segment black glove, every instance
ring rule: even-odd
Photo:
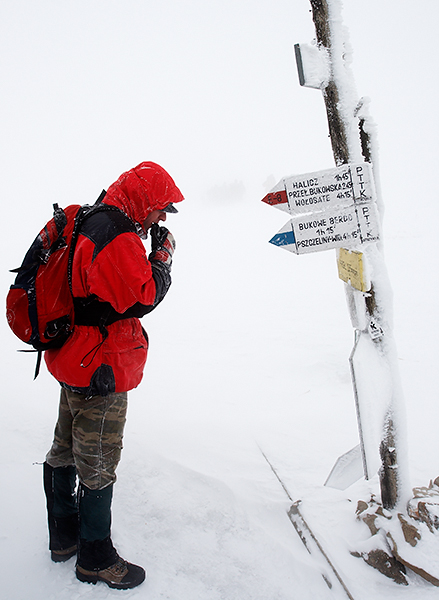
[[[150,227],[151,239],[151,252],[149,256],[149,261],[154,260],[159,261],[170,268],[172,263],[172,257],[176,246],[174,237],[165,226],[159,226],[156,222]]]

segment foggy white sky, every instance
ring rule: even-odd
[[[148,0],[63,0],[18,0],[3,2],[0,11],[2,71],[2,160],[4,200],[23,203],[34,214],[61,194],[68,203],[81,196],[86,202],[123,171],[146,158],[160,162],[171,172],[189,200],[202,199],[210,188],[240,180],[248,191],[252,185],[261,189],[267,177],[312,171],[332,166],[321,93],[298,86],[293,47],[295,42],[310,42],[315,34],[307,0],[227,0],[216,2],[165,0],[159,3]],[[420,171],[415,180],[426,179],[423,170],[437,163],[437,56],[434,27],[439,11],[436,0],[404,1],[392,6],[379,0],[344,0],[344,18],[350,32],[354,55],[353,67],[359,94],[372,97],[371,111],[379,126],[385,186],[410,166]]]
[[[148,0],[63,0],[16,0],[3,2],[0,8],[2,111],[2,163],[4,200],[23,203],[34,214],[61,193],[68,203],[81,196],[86,201],[118,177],[119,173],[147,158],[163,163],[193,202],[212,187],[237,180],[261,188],[267,177],[312,171],[332,166],[321,93],[298,86],[293,47],[295,42],[310,42],[315,34],[307,0],[239,0],[216,2],[165,0],[159,3]],[[379,0],[344,0],[344,18],[350,32],[354,55],[353,67],[359,94],[372,98],[371,111],[379,126],[384,184],[413,168],[420,171],[415,180],[427,179],[422,171],[437,164],[437,54],[434,27],[439,11],[436,0],[404,1],[392,6]]]

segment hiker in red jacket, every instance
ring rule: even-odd
[[[73,332],[61,348],[47,350],[44,355],[48,369],[61,385],[61,400],[53,443],[44,463],[44,485],[47,502],[51,557],[56,562],[63,562],[77,553],[76,574],[79,580],[94,583],[102,580],[111,587],[121,589],[132,588],[143,582],[146,573],[143,569],[120,558],[111,541],[111,500],[116,468],[120,459],[127,404],[127,393],[141,382],[149,342],[138,318],[154,309],[167,293],[171,282],[170,273],[175,243],[172,234],[158,223],[165,221],[167,213],[178,212],[173,205],[184,198],[168,173],[156,163],[144,162],[125,173],[101,195],[99,201],[116,209],[98,212],[87,219],[80,230],[72,265],[72,289],[75,305],[75,326]],[[149,232],[151,239],[151,252],[148,257],[141,237],[146,238]],[[77,475],[79,480],[78,495],[74,494]]]

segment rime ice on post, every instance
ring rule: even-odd
[[[295,49],[300,85],[321,89],[326,107],[330,137],[336,167],[325,171],[285,177],[265,197],[263,201],[290,214],[292,219],[269,241],[288,251],[299,254],[337,248],[340,278],[344,280],[352,324],[355,330],[355,346],[350,358],[365,478],[373,477],[379,467],[382,500],[385,507],[405,509],[410,496],[405,426],[405,409],[392,330],[391,306],[392,298],[381,246],[382,201],[375,185],[377,159],[365,102],[357,100],[353,78],[348,62],[350,51],[346,32],[341,20],[341,5],[339,0],[310,0],[317,39],[317,45],[296,44]],[[379,410],[368,410],[374,402],[379,404]],[[357,268],[350,257],[350,252],[357,258]]]
[[[381,462],[380,477],[382,500],[386,508],[405,507],[410,496],[405,426],[405,408],[398,370],[396,350],[392,332],[390,287],[380,243],[365,244],[363,258],[367,271],[371,273],[371,287],[368,293],[357,290],[346,282],[345,286],[353,325],[356,329],[356,338],[366,336],[370,341],[372,351],[386,376],[386,383],[382,391],[381,414],[385,414],[380,423],[381,439],[380,450]],[[349,46],[341,15],[341,3],[337,0],[310,0],[318,45],[328,53],[330,65],[330,79],[322,89],[327,112],[329,130],[335,162],[340,165],[363,160],[376,164],[377,159],[373,156],[372,143],[365,127],[368,115],[360,115],[362,103],[357,101],[353,77],[346,60]],[[359,388],[369,377],[360,375],[362,367],[358,367],[354,373],[354,390],[356,395],[363,394],[363,401],[367,406],[367,399]],[[361,402],[357,396],[358,417],[361,422]],[[363,380],[358,388],[355,378]],[[363,445],[363,459],[367,460]],[[364,219],[369,219],[369,215],[363,214]],[[378,198],[378,207],[383,202]],[[357,329],[360,323],[362,330]]]

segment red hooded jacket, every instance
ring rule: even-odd
[[[149,312],[162,300],[170,284],[169,272],[157,261],[149,261],[142,241],[136,232],[135,224],[142,224],[151,211],[164,209],[168,204],[183,201],[183,196],[168,173],[160,166],[151,162],[144,162],[123,174],[110,186],[102,203],[114,206],[124,212],[123,216],[117,211],[100,212],[90,217],[81,229],[75,250],[72,269],[72,289],[74,298],[80,298],[82,303],[94,299],[107,304],[119,320],[108,319],[105,325],[108,336],[96,325],[75,324],[73,332],[61,348],[46,350],[45,359],[49,371],[63,386],[88,396],[127,391],[137,386],[142,379],[148,346],[147,337],[137,317]],[[85,323],[78,316],[76,322]]]

